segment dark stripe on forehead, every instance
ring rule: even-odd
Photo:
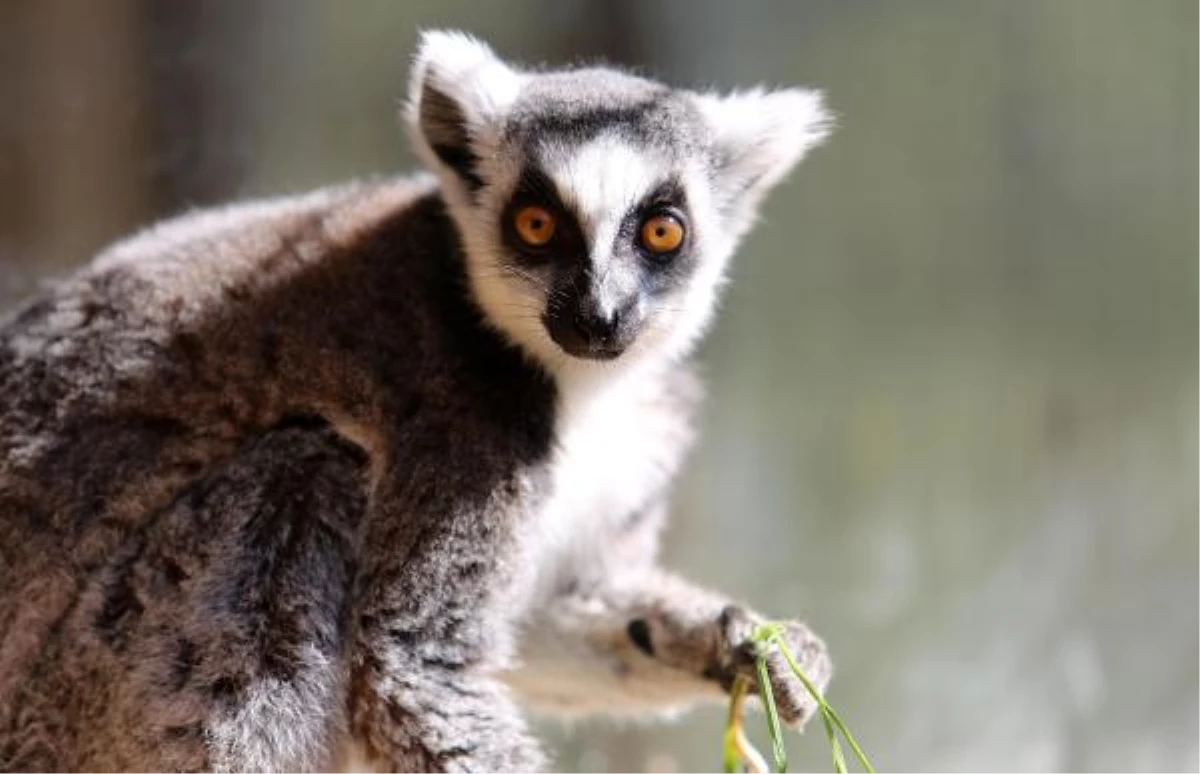
[[[685,190],[682,181],[677,177],[672,175],[661,182],[644,197],[638,206],[644,208],[665,204],[678,207],[685,208],[686,202]]]
[[[584,144],[605,133],[617,134],[634,143],[684,151],[697,147],[697,126],[689,106],[667,89],[645,99],[607,104],[581,104],[556,98],[518,110],[512,118],[508,128],[510,138],[526,146],[528,151],[545,142],[556,142],[574,145]]]
[[[546,173],[539,167],[535,165],[526,165],[522,170],[514,191],[514,195],[532,195],[558,201],[559,195],[556,186]]]
[[[647,116],[656,108],[653,100],[630,105],[618,106],[595,106],[573,112],[558,112],[553,110],[533,116],[523,128],[527,139],[537,138],[552,135],[578,143],[589,141],[605,131],[627,132],[635,139],[646,140]]]

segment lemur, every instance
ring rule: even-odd
[[[404,115],[417,153],[434,174],[356,182],[289,198],[258,200],[188,214],[149,228],[101,252],[89,265],[12,314],[0,325],[0,768],[7,770],[309,770],[351,765],[402,771],[531,770],[546,763],[518,707],[562,713],[650,713],[724,695],[738,674],[754,680],[752,630],[761,615],[661,568],[655,560],[671,482],[690,443],[700,389],[689,359],[713,314],[729,260],[767,192],[829,131],[830,120],[818,92],[755,89],[726,95],[678,89],[609,67],[521,70],[466,33],[434,31],[421,35]],[[816,706],[782,661],[772,656],[769,675],[785,721],[801,727]],[[825,687],[832,669],[824,644],[803,623],[791,622],[786,637],[817,685]]]

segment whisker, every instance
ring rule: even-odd
[[[541,278],[519,267],[508,264],[500,264],[495,267],[503,274],[523,279],[536,286],[544,290],[548,288],[546,282]]]

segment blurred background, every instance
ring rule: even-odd
[[[506,55],[528,62],[611,60],[687,85],[805,84],[825,89],[841,128],[773,198],[739,259],[721,319],[703,351],[711,388],[702,443],[681,483],[666,552],[671,563],[776,615],[801,615],[827,637],[839,668],[830,695],[882,770],[1197,770],[1198,764],[1197,3],[1190,1],[1053,0],[752,2],[612,0],[530,0],[502,3],[422,2],[7,0],[0,4],[0,307],[7,308],[126,232],[159,217],[232,198],[295,191],[354,176],[405,170],[413,163],[394,118],[418,27],[452,25],[478,33]],[[546,723],[542,730],[565,770],[718,769],[723,709],[713,707],[672,724]],[[827,743],[817,728],[790,741],[795,767],[829,770]]]

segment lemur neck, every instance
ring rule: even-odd
[[[672,364],[664,358],[652,358],[644,356],[626,360],[621,359],[601,362],[573,360],[559,366],[552,375],[558,389],[558,424],[563,427],[570,426],[595,413],[617,408],[625,396],[634,396],[647,381],[661,377]]]

